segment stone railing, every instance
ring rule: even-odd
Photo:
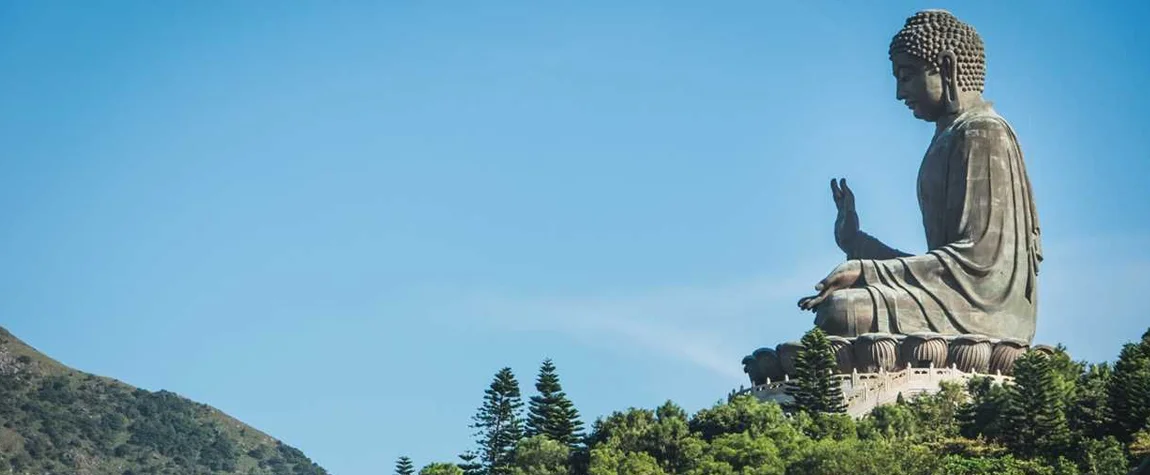
[[[842,375],[892,373],[901,368],[952,368],[963,373],[1012,375],[1014,360],[1030,349],[1052,354],[1054,349],[1046,345],[1029,346],[1026,342],[1008,339],[994,339],[979,335],[944,335],[932,333],[919,333],[908,335],[897,335],[882,333],[868,333],[855,338],[829,337],[836,361],[836,372]],[[772,348],[760,348],[743,359],[744,370],[755,387],[782,381],[795,374],[795,359],[804,346],[798,342],[787,342]]]
[[[989,377],[1000,384],[1013,379],[1000,373],[990,374],[962,371],[956,367],[942,368],[929,366],[925,368],[908,367],[900,371],[888,372],[882,369],[875,373],[859,373],[856,369],[850,374],[840,374],[833,376],[840,384],[848,414],[857,417],[868,413],[877,406],[895,402],[900,394],[905,398],[910,398],[918,395],[939,392],[942,382],[954,382],[964,386],[967,380],[977,377]],[[750,394],[761,400],[784,404],[794,400],[787,392],[787,388],[790,384],[789,377],[784,374],[783,380],[763,383],[750,388],[737,390],[733,395]]]

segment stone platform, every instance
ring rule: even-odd
[[[871,333],[854,338],[829,337],[837,362],[835,379],[840,382],[849,413],[856,416],[866,414],[876,406],[894,402],[901,393],[905,399],[919,394],[937,392],[942,381],[952,381],[965,385],[965,381],[977,376],[989,376],[999,382],[1010,381],[1015,360],[1030,349],[1050,354],[1056,350],[1048,345],[1031,346],[1021,340],[995,339],[980,335],[945,335],[930,333],[903,335]],[[761,400],[783,403],[792,400],[785,390],[795,372],[795,359],[803,346],[798,342],[787,342],[772,348],[760,348],[743,359],[744,370],[751,379],[752,388],[739,390],[735,394],[752,394]]]
[[[868,413],[877,406],[894,403],[900,394],[906,399],[922,394],[930,394],[940,391],[940,382],[954,382],[964,386],[967,380],[976,377],[989,377],[1000,383],[1011,380],[1011,377],[998,374],[993,375],[964,372],[955,368],[907,368],[901,371],[889,372],[840,374],[833,377],[840,383],[847,411],[851,416],[860,417]],[[762,384],[735,392],[735,395],[750,394],[762,401],[768,401],[784,404],[794,399],[786,393],[789,376],[783,380]]]

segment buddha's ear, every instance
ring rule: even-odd
[[[959,107],[959,93],[957,63],[957,57],[951,50],[943,50],[938,54],[937,61],[943,88],[943,101],[948,112],[953,113],[957,111]]]

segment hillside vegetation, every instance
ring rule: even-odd
[[[0,474],[112,474],[121,475],[164,474],[327,474],[300,452],[206,405],[197,403],[167,391],[152,392],[136,388],[118,381],[73,370],[47,357],[0,328]]]

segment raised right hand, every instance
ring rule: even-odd
[[[847,185],[845,178],[837,180],[831,179],[831,185],[832,195],[838,211],[834,228],[835,239],[836,243],[844,253],[850,254],[850,246],[860,231],[859,219],[855,207],[855,200],[853,192]]]

